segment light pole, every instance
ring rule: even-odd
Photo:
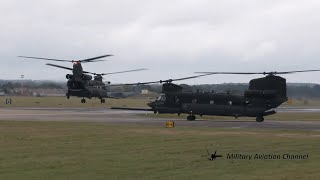
[[[23,83],[24,75],[21,75],[21,95],[23,95]]]

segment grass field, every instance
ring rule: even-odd
[[[278,112],[277,114],[268,116],[265,116],[265,121],[271,120],[278,121],[319,121],[320,119],[320,113],[318,112]],[[228,116],[201,116],[203,117],[197,116],[196,115],[197,119],[217,120],[237,120],[241,121],[250,120],[255,120],[255,117],[240,117],[236,119],[236,118]],[[167,119],[171,118],[176,119],[176,118],[181,119],[187,119],[188,114],[182,114],[179,116],[176,114],[158,114],[148,113],[147,116],[151,117],[165,118]],[[139,114],[140,117],[146,116],[145,114]]]
[[[319,145],[320,132],[306,132],[254,130],[230,130],[210,128],[189,128],[177,127],[173,129],[167,129],[163,127],[134,126],[124,125],[112,125],[105,123],[80,123],[58,122],[28,122],[0,121],[0,179],[123,179],[241,179],[316,179],[320,178],[319,164],[320,160]],[[309,154],[308,159],[304,160],[231,160],[226,158],[228,153],[256,154],[254,153],[277,154]],[[200,155],[206,154],[205,145],[212,151],[217,150],[219,154],[226,156],[215,161],[210,161]]]
[[[17,96],[15,97],[11,97],[12,103],[13,104],[5,104],[6,100],[6,97],[0,97],[0,102],[2,105],[0,106],[7,107],[80,107],[103,107],[118,106],[125,107],[123,106],[132,107],[146,107],[146,104],[152,100],[145,98],[136,98],[114,99],[109,99],[111,98],[106,99],[106,103],[105,104],[101,104],[99,99],[94,98],[90,99],[86,99],[86,103],[85,104],[81,103],[81,98],[74,97],[70,97],[70,100],[65,97],[25,97]]]

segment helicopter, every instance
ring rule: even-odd
[[[288,74],[306,72],[320,71],[320,70],[304,70],[300,71],[274,72],[196,72],[202,74],[202,75],[183,78],[132,84],[127,84],[130,85],[149,84],[156,83],[163,83],[161,93],[158,99],[147,104],[151,109],[124,108],[118,107],[114,107],[111,109],[142,110],[161,114],[168,113],[174,114],[177,113],[179,117],[181,113],[189,114],[186,119],[190,121],[197,119],[195,115],[202,115],[231,116],[236,118],[241,117],[256,117],[256,122],[263,122],[265,116],[276,114],[275,108],[276,108],[288,100],[287,93],[286,79],[276,75],[284,74]],[[219,93],[214,92],[186,91],[180,86],[171,82],[187,79],[195,78],[203,76],[214,75],[217,74],[235,74],[242,75],[255,74],[266,75],[264,77],[253,79],[249,82],[249,88],[243,94]]]
[[[224,157],[221,155],[217,155],[217,153],[216,149],[214,154],[211,153],[210,155],[208,148],[207,150],[207,146],[206,149],[207,154],[205,155],[200,156],[202,157],[206,157],[209,158],[207,159],[211,161],[215,160],[220,157]]]
[[[66,79],[68,79],[67,85],[68,89],[66,96],[68,99],[72,96],[81,97],[81,103],[86,103],[86,98],[90,98],[95,97],[100,99],[101,103],[105,103],[105,98],[115,98],[108,95],[106,85],[103,81],[103,76],[107,75],[123,73],[138,71],[147,70],[146,68],[123,71],[107,73],[97,73],[85,71],[83,69],[81,63],[85,63],[103,61],[105,61],[100,59],[102,58],[111,56],[113,55],[104,55],[91,58],[80,60],[66,60],[46,58],[35,57],[23,56],[19,56],[17,57],[36,59],[55,61],[66,62],[73,62],[73,68],[66,67],[54,64],[48,63],[46,65],[55,67],[72,71],[72,74],[66,74]],[[108,81],[107,84],[111,84]]]

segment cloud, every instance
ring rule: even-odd
[[[319,57],[320,27],[319,14],[320,2],[315,0],[300,1],[296,0],[267,0],[263,1],[247,0],[240,1],[232,0],[223,1],[209,0],[165,0],[161,1],[149,0],[134,1],[130,0],[88,1],[64,0],[50,1],[30,0],[26,1],[4,0],[0,2],[0,61],[4,64],[0,69],[0,78],[15,78],[20,72],[33,79],[63,79],[65,71],[44,66],[44,61],[17,59],[16,55],[42,56],[46,57],[70,59],[80,59],[107,53],[115,54],[109,62],[94,64],[86,64],[85,69],[98,72],[126,70],[132,68],[148,67],[151,71],[145,77],[146,72],[133,73],[132,75],[122,75],[109,77],[117,81],[152,80],[162,78],[170,78],[162,75],[179,76],[190,75],[194,71],[258,71],[308,69],[320,67]],[[290,76],[292,81],[320,82],[314,75],[303,74]],[[236,79],[227,77],[218,78],[218,82],[228,82]],[[243,81],[248,81],[247,76],[236,80]],[[198,82],[205,82],[212,78],[204,78]],[[59,78],[56,74],[63,74]]]

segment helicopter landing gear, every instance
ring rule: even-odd
[[[187,120],[190,121],[192,121],[196,119],[197,118],[193,115],[189,115],[188,117],[187,115]]]
[[[101,103],[105,103],[105,99],[101,99]]]
[[[84,99],[81,99],[81,103],[86,103],[86,99],[82,98]]]
[[[70,96],[67,92],[66,96],[68,100],[70,97]]]
[[[256,118],[256,122],[263,122],[264,121],[264,117],[262,116],[257,116]]]

